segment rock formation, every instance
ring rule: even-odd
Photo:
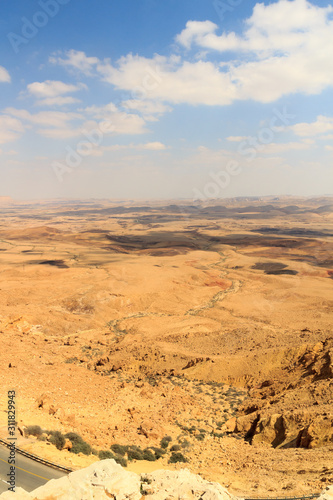
[[[141,500],[147,496],[152,500],[188,500],[192,499],[213,500],[232,500],[236,498],[230,494],[220,484],[207,481],[187,470],[173,471],[159,470],[149,474],[138,474],[126,471],[113,460],[106,460],[96,463],[84,469],[72,473],[59,479],[50,481],[44,485],[29,493],[18,487],[15,493],[7,492],[0,495],[1,499],[16,500],[86,500],[94,498],[100,500],[106,499],[123,500]]]
[[[85,500],[96,499],[101,500],[105,499],[122,500],[142,500],[146,497],[153,500],[238,500],[218,483],[207,481],[185,469],[177,471],[158,470],[152,473],[138,474],[126,471],[113,460],[105,460],[96,463],[86,468],[72,473],[59,479],[50,481],[44,485],[29,493],[18,487],[15,493],[7,492],[0,495],[0,499],[7,500]],[[333,500],[333,485],[326,488],[318,500]]]

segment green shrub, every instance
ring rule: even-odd
[[[169,459],[168,463],[185,462],[187,462],[187,460],[182,453],[178,452],[174,453],[172,453],[170,458]]]
[[[129,445],[128,448],[128,450],[134,450],[142,452],[141,447],[136,445]]]
[[[72,444],[72,449],[71,447],[70,451],[75,454],[82,453],[86,455],[90,455],[92,451],[92,449],[90,445],[84,441],[82,437],[76,433],[72,432],[68,432],[70,433],[66,433],[64,437],[70,440]]]
[[[189,447],[190,446],[190,442],[186,439],[185,438],[183,442],[181,442],[181,447],[184,449]]]
[[[131,460],[143,460],[143,454],[141,449],[139,450],[133,449],[129,449],[127,452],[128,459]]]
[[[115,461],[123,467],[127,467],[127,460],[123,457],[119,455],[116,455],[114,458]]]
[[[152,451],[148,449],[145,449],[143,452],[143,459],[149,461],[155,461],[156,459],[156,457],[154,453],[152,453]]]
[[[178,451],[182,448],[181,447],[180,445],[173,445],[170,449],[171,452]]]
[[[198,441],[203,441],[205,437],[205,434],[201,433],[195,436]]]
[[[160,443],[161,448],[162,448],[166,449],[171,441],[172,441],[172,438],[170,436],[167,436],[163,437]]]
[[[27,431],[28,435],[31,435],[37,437],[41,436],[43,433],[43,431],[41,427],[37,425],[32,425],[27,427]]]
[[[69,432],[65,434],[65,438],[69,439],[72,443],[73,444],[79,442],[83,442],[83,438],[79,435],[77,433],[71,432]]]
[[[91,446],[87,443],[83,441],[82,442],[78,442],[74,444],[70,450],[71,452],[76,454],[81,453],[85,454],[86,455],[90,455],[92,450]]]
[[[66,440],[62,433],[58,431],[55,431],[51,436],[49,440],[49,442],[54,445],[55,445],[58,450],[62,450],[64,446]]]
[[[110,459],[114,459],[115,458],[113,453],[107,450],[101,450],[98,452],[98,456],[100,460]]]
[[[156,459],[157,460],[163,456],[166,452],[167,451],[161,448],[156,447],[152,447],[150,448],[154,451]]]
[[[110,448],[114,453],[119,455],[121,456],[125,456],[126,452],[128,451],[128,447],[127,446],[123,446],[118,444],[112,444]]]

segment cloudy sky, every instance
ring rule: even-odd
[[[299,195],[323,195],[333,193],[333,2],[325,0],[264,0],[259,3],[249,0],[100,0],[1,0],[0,119],[0,194],[20,199],[53,198],[57,197],[138,199],[175,198],[201,199],[236,196],[294,194]]]

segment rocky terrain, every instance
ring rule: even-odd
[[[152,500],[237,500],[237,497],[233,496],[224,488],[220,484],[203,480],[200,476],[196,475],[185,469],[175,472],[161,470],[148,474],[136,474],[125,470],[113,460],[104,460],[87,468],[70,474],[60,479],[50,481],[45,485],[29,493],[18,487],[15,493],[9,492],[3,493],[0,498],[4,499],[37,500],[88,500],[95,499],[102,500],[111,498],[115,500],[142,500],[146,498]],[[333,486],[326,488],[318,498],[320,500],[333,500]]]
[[[21,447],[74,469],[93,464],[112,446],[139,447],[143,454],[137,459],[124,454],[128,471],[138,474],[163,469],[174,473],[185,467],[205,480],[217,482],[235,496],[289,496],[318,493],[333,481],[333,361],[332,307],[333,247],[333,199],[270,199],[258,200],[239,199],[201,204],[145,204],[100,202],[42,202],[34,205],[3,202],[0,220],[0,312],[1,350],[0,437],[6,438],[6,391],[16,389]],[[78,434],[90,446],[89,453],[73,453],[70,438],[59,450],[52,442],[53,432]],[[34,437],[27,430],[37,424],[43,432]],[[165,437],[170,438],[163,454],[156,451]],[[173,453],[181,453],[186,462],[173,460]]]

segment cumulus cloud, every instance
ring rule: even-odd
[[[184,29],[176,38],[179,46],[188,49],[195,48],[196,54],[191,58],[186,51],[183,57],[176,55],[166,57],[156,54],[151,58],[129,54],[114,62],[86,56],[83,52],[69,51],[64,58],[53,58],[54,62],[98,76],[117,88],[132,92],[133,100],[149,100],[157,102],[214,105],[228,105],[237,100],[252,99],[262,103],[272,102],[285,95],[295,93],[316,94],[333,85],[333,59],[332,55],[333,33],[332,6],[320,7],[312,4],[306,0],[279,0],[271,4],[257,3],[252,14],[245,22],[241,33],[237,34],[233,32],[218,34],[218,26],[210,21],[189,21]],[[210,60],[195,60],[198,50],[208,52]]]
[[[131,111],[135,111],[139,113],[148,121],[155,121],[157,116],[160,116],[167,112],[171,111],[172,109],[171,107],[159,101],[155,101],[147,99],[142,100],[138,99],[129,99],[121,103],[124,108]]]
[[[49,59],[50,63],[61,65],[69,68],[73,68],[78,71],[88,76],[91,75],[94,68],[101,61],[96,57],[88,57],[85,53],[81,51],[77,51],[72,49],[66,52],[65,58],[59,57],[59,54],[55,53]]]
[[[133,144],[133,143],[126,145],[121,145],[117,144],[110,146],[106,146],[102,149],[105,151],[110,151],[135,150],[157,151],[162,151],[167,149],[166,145],[160,142],[148,142],[150,143]]]
[[[246,21],[244,32],[240,36],[233,32],[217,34],[218,26],[210,22],[189,21],[183,31],[175,39],[187,49],[196,46],[220,53],[237,52],[237,60],[228,64],[228,72],[237,89],[237,99],[254,99],[261,102],[271,102],[286,94],[297,92],[315,94],[332,85],[333,77],[332,52],[327,48],[333,45],[333,22],[331,17],[333,6],[318,7],[305,0],[280,0],[267,6],[262,3],[255,4],[252,16]]]
[[[112,127],[114,134],[141,134],[147,132],[145,119],[137,114],[122,112],[115,104],[111,102],[104,106],[94,106],[88,107],[81,111],[97,120],[101,120],[109,123]]]
[[[156,55],[151,59],[136,55],[129,54],[119,60],[116,66],[107,63],[99,67],[99,71],[104,80],[118,88],[130,91],[141,100],[159,100],[174,103],[181,103],[215,105],[231,104],[236,97],[236,88],[229,75],[221,71],[216,64],[206,61],[198,61],[193,63],[181,60],[178,56],[167,57]]]
[[[246,136],[230,136],[226,138],[227,141],[232,142],[240,142],[248,139],[248,137]]]
[[[302,142],[298,142],[278,143],[271,143],[263,146],[263,153],[268,154],[278,154],[295,150],[305,150],[310,148],[311,144],[307,142],[303,141]]]
[[[319,114],[315,122],[309,123],[303,122],[305,123],[299,123],[294,125],[290,128],[296,135],[305,137],[308,136],[315,136],[332,131],[333,131],[333,118],[324,116]]]
[[[63,139],[71,138],[80,134],[80,128],[72,126],[72,122],[82,121],[84,117],[78,113],[69,113],[57,111],[43,111],[33,114],[26,110],[13,108],[8,108],[4,111],[9,115],[28,123],[41,127],[37,129],[38,133],[47,137]]]
[[[108,132],[112,135],[128,135],[132,134],[135,135],[147,132],[145,120],[141,116],[124,112],[120,110],[112,103],[105,106],[93,106],[83,109],[78,112],[48,111],[42,111],[33,114],[24,109],[8,108],[5,110],[6,114],[16,118],[31,125],[35,125],[39,134],[49,138],[60,139],[67,139],[81,135],[86,131],[88,132],[94,129],[98,129],[102,121],[108,125]]]
[[[9,83],[11,80],[10,76],[8,72],[4,67],[0,66],[0,82]]]
[[[20,137],[24,130],[24,126],[20,120],[7,114],[2,114],[4,115],[0,115],[0,144],[2,144],[13,141]]]
[[[34,82],[28,85],[27,86],[27,91],[29,95],[33,96],[38,99],[37,102],[38,105],[53,106],[76,103],[76,102],[80,102],[79,100],[70,96],[66,96],[65,94],[76,92],[82,89],[86,89],[88,87],[84,84],[80,83],[76,85],[72,84],[68,84],[61,81],[55,81],[47,80],[43,82]]]

